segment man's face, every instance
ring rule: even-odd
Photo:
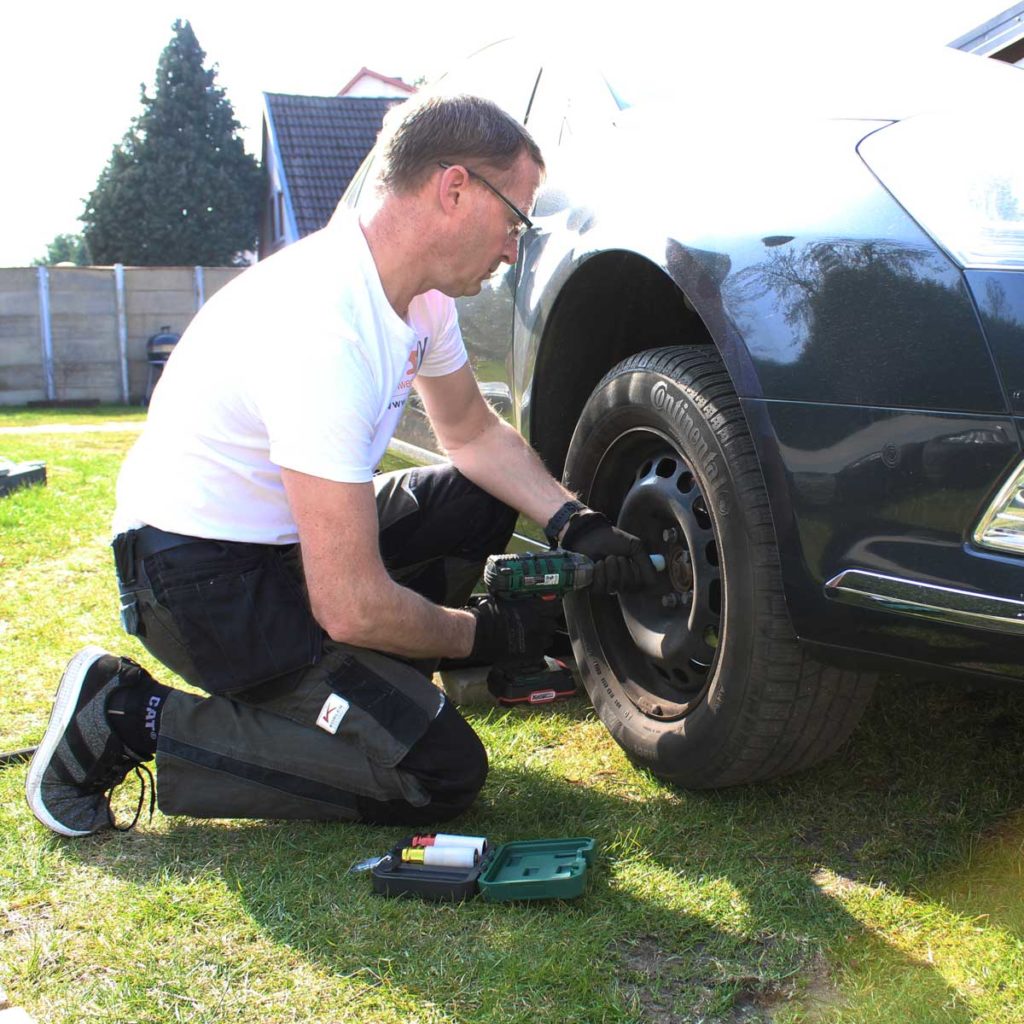
[[[526,224],[507,204],[511,204],[526,215],[532,207],[540,179],[539,167],[524,152],[512,168],[503,175],[487,176],[482,180],[477,172],[470,178],[466,191],[467,204],[465,228],[459,235],[458,250],[454,258],[452,290],[443,289],[454,297],[479,294],[484,281],[496,272],[502,263],[514,264],[518,256],[519,238]]]

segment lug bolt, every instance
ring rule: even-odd
[[[661,600],[662,606],[666,608],[674,608],[678,606],[680,602],[680,595],[675,592],[671,592],[671,593],[664,595]]]
[[[677,542],[678,538],[678,531],[674,528],[666,528],[662,534],[662,538],[665,543],[672,544]]]

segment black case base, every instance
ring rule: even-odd
[[[476,895],[478,888],[478,880],[485,861],[483,858],[470,868],[447,867],[403,862],[401,858],[401,849],[411,846],[411,836],[394,847],[371,869],[373,892],[386,896],[414,896],[428,900],[458,902]]]

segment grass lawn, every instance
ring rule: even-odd
[[[366,876],[348,873],[351,865],[392,845],[400,832],[360,826],[152,818],[132,832],[65,841],[39,826],[24,804],[25,764],[0,770],[0,986],[42,1024],[81,1022],[276,1022],[384,1024],[449,1022],[745,1022],[1014,1022],[1024,1020],[1024,971],[1021,849],[1024,838],[1024,701],[1011,695],[892,680],[881,689],[862,728],[837,758],[803,776],[717,793],[688,793],[667,788],[629,764],[583,700],[535,712],[470,709],[467,714],[490,750],[492,774],[475,809],[451,829],[504,840],[593,835],[600,849],[594,877],[584,897],[566,903],[437,905],[375,897]],[[166,681],[172,681],[119,626],[107,538],[116,469],[134,433],[4,435],[0,455],[48,462],[49,483],[0,500],[0,748],[17,748],[39,740],[63,663],[89,641],[135,657]],[[0,425],[69,421],[67,409],[44,414],[1,413]]]
[[[0,408],[0,428],[22,428],[31,426],[54,425],[71,425],[77,428],[88,424],[104,424],[120,422],[129,423],[144,421],[146,409],[136,406],[114,405],[95,405],[55,409],[35,408]],[[5,453],[6,445],[0,442],[0,455]]]

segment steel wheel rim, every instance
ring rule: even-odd
[[[665,434],[648,428],[624,432],[608,446],[595,473],[589,497],[593,506],[602,510],[622,528],[640,537],[648,551],[666,556],[667,568],[651,591],[615,596],[590,595],[589,603],[596,634],[602,638],[605,656],[629,699],[646,717],[664,722],[684,717],[703,703],[714,672],[724,620],[725,591],[719,559],[719,539],[704,490],[690,463]]]

